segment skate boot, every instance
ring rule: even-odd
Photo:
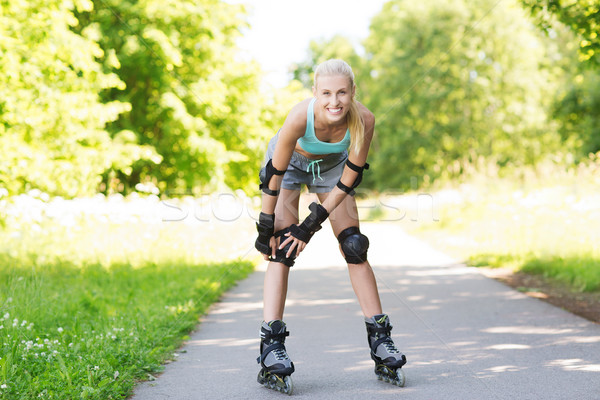
[[[390,336],[390,332],[392,327],[386,314],[375,315],[371,318],[365,318],[368,336],[368,342],[371,349],[371,357],[375,363],[375,373],[379,380],[383,380],[401,387],[405,385],[405,378],[401,367],[406,364],[406,356],[399,352]]]
[[[295,369],[293,363],[288,356],[284,344],[286,336],[290,336],[285,324],[282,320],[275,320],[268,323],[263,321],[260,332],[261,337],[260,348],[260,355],[256,361],[260,363],[262,368],[257,377],[258,382],[268,388],[290,395],[292,394],[293,386],[291,375]]]

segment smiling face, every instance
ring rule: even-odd
[[[354,86],[349,78],[343,75],[326,75],[324,76],[319,76],[313,89],[313,93],[317,100],[315,104],[315,110],[319,116],[324,117],[327,122],[332,124],[344,122],[351,105],[355,90]]]

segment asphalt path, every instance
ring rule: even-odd
[[[377,278],[384,311],[389,314],[394,327],[392,335],[399,349],[406,354],[409,363],[405,366],[406,386],[401,388],[376,380],[369,354],[363,317],[351,287],[346,267],[330,230],[325,228],[317,233],[292,269],[285,318],[290,334],[285,345],[295,365],[293,398],[302,399],[485,399],[600,399],[600,326],[536,299],[530,298],[495,281],[439,252],[392,225],[362,224],[361,229],[371,239],[369,258]],[[226,294],[201,321],[176,358],[156,380],[142,383],[135,389],[134,400],[251,399],[282,399],[288,396],[267,389],[257,383],[258,334],[262,316],[262,288],[265,265],[261,265],[258,270]]]

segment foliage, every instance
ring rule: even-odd
[[[105,54],[85,29],[80,36],[71,30],[79,24],[73,13],[74,6],[81,10],[92,7],[88,1],[67,2],[59,0],[0,2],[0,154],[0,184],[14,194],[33,188],[38,188],[49,193],[71,196],[93,193],[99,184],[101,174],[112,165],[124,170],[135,161],[155,158],[156,154],[149,148],[128,140],[127,132],[115,131],[112,139],[105,130],[105,126],[131,108],[128,103],[119,101],[102,102],[99,94],[107,90],[122,88],[125,84],[115,74],[104,73],[100,64],[96,60]]]
[[[407,188],[416,176],[426,183],[439,178],[451,178],[461,174],[463,167],[483,157],[501,166],[512,164],[524,165],[533,163],[559,148],[560,138],[548,122],[547,113],[550,96],[556,88],[556,74],[561,72],[546,68],[552,61],[544,44],[520,7],[513,2],[496,2],[485,0],[470,2],[455,0],[443,3],[427,0],[417,4],[401,1],[389,1],[372,22],[370,35],[365,44],[367,50],[372,79],[366,82],[368,96],[366,102],[377,117],[377,133],[371,158],[372,169],[365,179],[377,188]]]
[[[558,98],[554,106],[554,115],[560,125],[560,132],[565,143],[569,144],[569,148],[576,149],[575,153],[584,158],[589,154],[600,151],[600,74],[595,71],[584,71],[574,76],[573,80],[568,83],[562,96]]]
[[[522,4],[535,16],[540,26],[549,33],[556,24],[556,20],[570,27],[580,38],[580,60],[596,66],[600,65],[600,37],[597,35],[600,30],[600,2],[595,0],[521,0]]]
[[[559,83],[560,87],[554,97],[554,102],[551,109],[553,121],[559,128],[564,148],[573,153],[577,159],[586,159],[589,154],[600,151],[600,122],[597,118],[600,114],[600,71],[596,67],[600,59],[596,50],[600,43],[596,37],[597,29],[590,30],[592,26],[598,26],[600,13],[589,15],[594,8],[598,10],[600,3],[580,1],[575,2],[553,1],[534,2],[523,0],[523,5],[534,13],[536,21],[547,33],[545,41],[558,46],[553,62],[553,68],[560,68],[565,72]]]
[[[259,153],[272,130],[266,117],[279,110],[276,105],[266,112],[261,106],[269,100],[259,89],[260,72],[256,63],[237,60],[235,42],[243,25],[244,7],[214,0],[128,1],[53,0],[45,2],[33,1],[0,2],[0,150],[4,156],[0,162],[0,185],[14,194],[37,188],[45,192],[69,197],[101,191],[109,193],[130,191],[139,183],[153,185],[170,194],[193,193],[229,187],[250,190],[260,163]]]
[[[117,100],[131,104],[131,110],[112,123],[109,129],[113,134],[124,129],[133,132],[138,143],[154,147],[163,159],[158,166],[150,160],[140,160],[126,173],[111,174],[105,177],[106,190],[129,188],[140,182],[150,182],[171,194],[220,188],[224,186],[246,189],[254,177],[259,161],[255,154],[267,133],[261,117],[260,105],[264,101],[258,89],[258,67],[254,64],[237,61],[235,41],[239,34],[239,29],[243,24],[243,7],[219,1],[159,0],[133,1],[97,0],[92,10],[78,14],[83,28],[95,31],[99,45],[105,52],[103,63],[106,69],[115,73],[127,86],[122,90],[112,90],[104,97],[108,100]]]

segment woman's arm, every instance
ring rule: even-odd
[[[278,140],[275,147],[272,160],[272,164],[274,168],[280,171],[285,171],[289,163],[298,139],[304,135],[306,128],[306,113],[308,101],[305,100],[292,108],[279,132]],[[266,214],[273,214],[278,197],[263,193],[262,198],[262,212]],[[283,175],[274,175],[268,183],[268,188],[273,191],[279,191],[283,177]]]
[[[358,103],[359,109],[361,111],[363,119],[365,123],[365,134],[363,143],[358,154],[354,151],[350,150],[348,160],[353,164],[359,167],[363,167],[365,165],[371,142],[374,134],[375,118],[373,114],[365,107],[362,104]],[[340,204],[347,194],[347,193],[336,186],[327,197],[322,206],[330,213]],[[352,187],[359,175],[360,174],[346,165],[340,179],[341,183],[347,187]]]

